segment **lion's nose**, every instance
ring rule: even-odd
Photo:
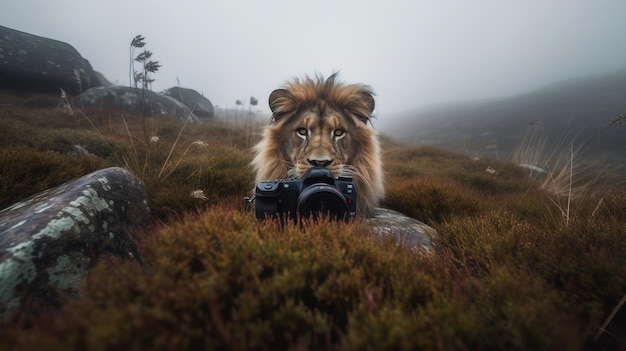
[[[326,159],[321,160],[315,159],[307,159],[307,160],[312,166],[321,167],[325,167],[331,164],[332,162],[332,160]]]

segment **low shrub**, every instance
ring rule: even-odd
[[[191,217],[145,238],[141,244],[145,267],[132,262],[120,261],[98,265],[80,299],[72,301],[65,307],[62,315],[47,317],[46,326],[36,323],[33,329],[3,336],[4,342],[18,349],[28,349],[35,346],[48,350],[93,349],[260,349],[324,348],[340,345],[351,332],[351,325],[360,323],[351,319],[351,311],[364,309],[378,311],[397,303],[405,308],[416,308],[433,296],[434,280],[418,270],[418,258],[409,250],[388,242],[382,244],[375,240],[363,224],[319,223],[303,227],[291,225],[281,230],[273,223],[259,224],[250,216],[231,209],[214,209],[195,217]]]
[[[218,120],[192,126],[174,118],[145,119],[101,109],[86,116],[69,115],[57,109],[38,108],[47,103],[0,96],[10,107],[0,109],[0,206],[5,207],[30,195],[109,165],[127,166],[145,181],[157,227],[147,229],[138,241],[144,265],[116,259],[100,262],[88,279],[79,299],[69,298],[60,310],[42,311],[25,310],[0,322],[0,349],[299,349],[477,349],[614,349],[620,346],[626,318],[619,304],[626,290],[626,240],[626,194],[621,183],[571,198],[541,189],[541,182],[530,179],[516,165],[425,147],[408,147],[383,137],[387,195],[383,205],[428,223],[437,230],[433,254],[424,257],[396,244],[392,238],[377,240],[366,223],[311,223],[281,227],[274,223],[258,223],[241,201],[253,189],[250,143],[258,137],[258,130]],[[84,143],[93,155],[73,157],[68,148],[75,142]],[[607,327],[596,342],[594,337],[604,323]],[[566,200],[567,220],[563,218]]]
[[[65,183],[74,179],[110,165],[102,159],[95,156],[73,156],[69,154],[63,154],[53,151],[40,151],[23,146],[0,148],[0,210],[19,201],[53,187]]]
[[[147,179],[146,182],[153,212],[158,218],[165,219],[170,215],[179,216],[190,210],[195,211],[220,203],[228,202],[233,205],[242,204],[245,196],[249,196],[253,187],[253,176],[248,167],[251,157],[250,155],[237,149],[225,147],[208,148],[197,150],[194,154],[185,158],[176,168],[167,179],[161,181],[157,179]]]
[[[422,178],[417,178],[400,181],[390,181],[387,187],[387,193],[384,205],[385,206],[403,213],[410,217],[417,218],[428,223],[436,223],[451,219],[458,216],[470,216],[475,215],[480,212],[480,205],[481,199],[465,189],[454,181],[426,177]]]

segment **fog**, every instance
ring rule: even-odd
[[[154,76],[153,90],[159,91],[179,84],[196,90],[221,107],[233,107],[235,100],[257,97],[263,110],[270,92],[294,76],[340,73],[341,81],[370,84],[377,94],[377,114],[382,124],[385,115],[433,103],[514,95],[563,79],[619,69],[626,66],[626,1],[551,0],[499,1],[488,0],[458,1],[437,0],[377,1],[211,0],[155,1],[3,0],[0,13],[0,25],[69,43],[99,71],[113,83],[129,85],[129,43],[135,35],[142,34],[153,57],[163,65]]]

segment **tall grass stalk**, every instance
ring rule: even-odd
[[[187,124],[191,117],[191,114],[193,114],[193,109],[187,118],[186,118],[184,123],[180,130],[174,143],[170,149],[168,155],[161,168],[157,175],[157,179],[160,179],[164,172],[173,153],[177,146],[181,136]],[[183,154],[178,160],[172,169],[165,175],[164,179],[170,176],[172,172],[176,169],[182,160],[186,155],[190,148],[190,147],[195,144],[191,143],[187,148]]]
[[[131,132],[125,119],[123,113],[121,116],[126,132],[126,133],[129,138],[130,145],[133,156],[134,154],[134,159],[136,166],[138,166],[139,153],[138,152]],[[148,162],[148,157],[145,158],[143,167],[141,167],[141,171],[137,174],[141,179],[145,179],[146,171],[149,165]],[[128,156],[125,155],[122,157],[125,163],[126,168],[130,170],[136,169],[137,167],[132,167],[129,160]]]
[[[572,141],[570,144],[570,150],[569,173],[569,187],[567,193],[567,210],[565,214],[565,226],[569,226],[570,214],[570,210],[572,202],[572,181],[574,178],[574,144]]]
[[[107,139],[100,131],[90,118],[83,112],[83,110],[72,106],[72,104],[69,100],[66,93],[63,89],[60,89],[61,93],[61,100],[60,107],[72,115],[73,115],[75,110],[85,119],[96,132],[99,136],[106,144],[110,146],[110,145]]]
[[[566,204],[561,204],[560,200],[561,196],[559,194],[563,192],[560,188],[562,183],[561,179],[557,180],[554,176],[554,172],[549,172],[550,180],[549,184],[551,184],[556,199],[550,199],[554,205],[558,208],[564,220],[566,226],[569,226],[571,216],[570,213],[572,203],[574,168],[574,157],[573,142],[570,143],[569,164],[569,168],[565,167],[558,172],[557,178],[564,175],[568,182],[566,190]],[[546,184],[544,183],[544,189]]]
[[[74,73],[74,77],[76,81],[79,88],[80,95],[81,109],[84,109],[84,103],[82,94],[83,92],[82,86],[82,82],[80,72],[78,69],[74,69],[73,71]]]
[[[205,146],[207,145],[199,140],[190,143],[182,154],[175,162],[173,166],[169,166],[171,160],[179,146],[180,139],[188,123],[191,118],[192,110],[185,120],[178,133],[175,141],[168,152],[166,159],[158,168],[158,172],[152,170],[152,144],[155,144],[159,138],[153,135],[148,130],[143,114],[140,116],[141,136],[139,137],[133,134],[123,113],[121,116],[124,127],[125,133],[129,141],[130,153],[126,153],[122,155],[122,160],[125,168],[133,172],[145,182],[149,176],[156,173],[156,181],[164,181],[176,170],[194,145]],[[81,117],[85,119],[106,145],[110,147],[109,140],[82,109],[72,105],[63,89],[61,89],[61,100],[59,107],[71,114],[78,113]],[[138,146],[137,141],[141,143],[145,149],[145,156],[142,157]]]
[[[179,143],[190,118],[191,120],[191,113],[185,120],[184,124],[181,127],[173,144],[168,151],[166,158],[160,166],[153,167],[152,160],[152,149],[154,144],[158,143],[159,139],[157,136],[150,137],[147,142],[141,141],[145,149],[145,156],[142,158],[136,143],[135,139],[141,139],[134,136],[131,131],[126,120],[122,114],[122,118],[127,136],[130,144],[131,154],[125,154],[123,157],[125,167],[138,175],[141,179],[145,181],[154,176],[153,179],[159,182],[165,181],[172,173],[176,171],[193,146],[198,146],[205,147],[207,144],[199,140],[189,143],[184,151],[171,166],[171,161],[176,151],[179,147]],[[142,127],[142,132],[147,134],[147,131]],[[143,139],[149,138],[145,134]]]
[[[540,181],[540,189],[545,190],[552,194],[550,201],[559,211],[566,226],[571,225],[573,208],[578,203],[597,195],[611,187],[625,182],[614,175],[617,171],[614,166],[606,162],[593,161],[584,157],[582,147],[575,148],[573,139],[570,139],[568,149],[564,147],[563,138],[548,149],[547,138],[541,136],[535,128],[535,122],[524,136],[520,145],[516,150],[512,161],[529,170],[531,178]],[[597,207],[602,204],[599,200]]]
[[[613,309],[610,314],[601,326],[600,326],[598,331],[594,337],[594,341],[598,341],[601,336],[607,331],[606,329],[612,321],[617,313],[618,313],[626,302],[626,293],[619,302]]]
[[[573,151],[573,142],[571,142],[570,145],[570,163],[569,180],[569,184],[567,200],[566,226],[570,225],[569,224],[570,218],[570,212],[572,195],[573,173],[574,152]]]

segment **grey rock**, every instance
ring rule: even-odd
[[[99,79],[88,61],[81,56],[71,45],[63,42],[30,34],[0,26],[0,86],[7,88],[59,94],[60,88],[73,95],[79,94],[81,90],[100,85]]]
[[[200,122],[198,118],[189,108],[179,101],[171,97],[148,90],[138,88],[122,86],[112,86],[110,87],[98,87],[92,88],[86,91],[77,98],[85,106],[100,106],[104,105],[109,106],[125,111],[146,116],[171,115],[175,116],[184,120],[188,118],[190,122],[195,123]]]
[[[103,74],[97,71],[94,72],[98,80],[98,86],[109,87],[111,87],[115,85],[109,81]]]
[[[91,155],[92,155],[87,149],[84,145],[77,144],[73,144],[75,145],[72,145],[72,150],[71,154],[76,157]]]
[[[407,216],[399,212],[388,209],[380,208],[376,208],[372,217],[368,219],[368,223],[374,227],[375,233],[380,239],[391,236],[394,237],[398,244],[412,249],[421,253],[428,254],[433,253],[435,247],[433,240],[437,235],[436,230],[420,221]]]
[[[195,115],[202,118],[212,118],[214,115],[214,108],[211,102],[206,98],[194,90],[180,87],[173,87],[164,91],[163,94],[174,98],[182,103],[192,110]]]
[[[8,312],[25,303],[31,308],[42,306],[58,306],[66,294],[77,295],[91,268],[100,260],[106,257],[115,256],[140,261],[133,238],[133,234],[149,225],[152,220],[143,183],[129,171],[116,167],[112,167],[94,172],[73,181],[48,190],[0,211],[0,317],[5,316]]]

